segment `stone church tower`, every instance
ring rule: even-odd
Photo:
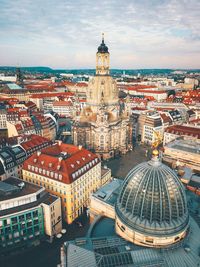
[[[80,116],[76,118],[72,126],[72,138],[75,145],[82,145],[100,155],[102,159],[108,159],[121,154],[125,154],[127,151],[132,149],[132,128],[129,119],[129,112],[125,109],[121,110],[118,95],[118,89],[116,83],[110,75],[110,55],[107,47],[104,42],[104,36],[96,54],[96,74],[92,80],[88,83],[87,98],[87,103],[85,108],[81,112]]]

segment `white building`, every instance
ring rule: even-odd
[[[57,113],[58,115],[66,117],[71,117],[73,116],[74,108],[73,103],[70,101],[55,101],[54,103],[53,101],[52,107],[53,111]]]

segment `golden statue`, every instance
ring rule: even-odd
[[[156,157],[159,155],[158,146],[162,143],[163,139],[161,134],[159,133],[161,132],[154,131],[155,140],[152,144],[153,152],[152,151],[153,156],[157,156]]]

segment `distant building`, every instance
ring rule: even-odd
[[[196,140],[192,139],[192,140],[177,139],[177,140],[172,141],[164,146],[163,160],[168,163],[170,163],[173,167],[186,166],[190,167],[192,170],[200,172],[200,139]]]
[[[124,90],[124,91],[129,93],[132,96],[141,96],[146,98],[147,99],[151,100],[155,100],[159,102],[165,100],[167,97],[167,92],[165,90],[161,90],[157,88],[156,89],[155,86],[135,85],[135,86],[131,86]]]
[[[73,103],[70,101],[56,101],[54,102],[53,102],[52,106],[52,110],[58,114],[59,116],[68,117],[73,117],[74,109]]]
[[[169,127],[165,129],[163,143],[164,145],[176,139],[181,136],[183,136],[185,139],[196,140],[200,139],[200,128],[198,127],[194,127],[187,125],[189,126],[183,125],[172,125],[174,126],[169,126]]]
[[[16,75],[14,76],[8,76],[2,73],[0,75],[0,81],[11,82],[16,82],[16,77],[17,79]]]
[[[7,144],[3,146],[0,150],[0,180],[4,180],[12,175],[17,177],[21,177],[21,170],[23,162],[30,156],[34,153],[42,149],[51,145],[52,145],[52,141],[43,137],[36,135],[29,135],[31,136],[23,137],[25,138],[18,136],[15,141],[14,139],[13,141],[13,145],[9,144],[9,139]]]
[[[183,118],[183,113],[182,115],[180,110],[172,110],[168,112],[169,115],[174,125],[175,124],[182,124],[186,119]]]
[[[44,114],[36,114],[26,117],[20,119],[20,111],[15,111],[11,112],[13,113],[9,113],[9,117],[7,121],[8,137],[11,137],[21,135],[29,135],[33,134],[40,135],[50,140],[55,140],[57,132],[58,126],[57,121],[57,117],[52,114],[48,113],[43,115]]]
[[[11,147],[7,146],[2,148],[0,151],[0,181],[4,180],[9,177],[12,176],[20,177],[21,175],[21,170],[22,164],[26,158],[26,153],[24,149],[19,145],[18,145]]]
[[[0,104],[0,137],[7,137],[7,123],[6,125],[7,117],[7,113],[6,108],[4,104]]]
[[[155,132],[159,133],[162,137],[163,133],[163,126],[161,118],[159,113],[154,111],[145,111],[141,113],[138,119],[138,133],[137,131],[138,140],[139,140],[143,143],[145,143],[151,145],[155,142],[156,137]]]
[[[60,202],[60,198],[53,196],[46,192],[44,188],[40,186],[31,184],[27,182],[23,182],[22,180],[11,177],[0,183],[0,253],[7,252],[19,248],[36,245],[42,240],[44,240],[45,236],[51,239],[62,230],[62,226],[61,207]]]
[[[37,135],[31,135],[30,139],[26,141],[21,143],[21,145],[26,152],[27,157],[31,156],[34,153],[38,151],[39,151],[44,148],[52,145],[53,144],[52,141],[44,137]]]
[[[111,172],[109,168],[102,171],[100,159],[97,156],[84,148],[62,143],[60,140],[58,143],[48,148],[42,149],[41,152],[36,153],[24,162],[23,167],[23,180],[42,185],[51,193],[62,198],[62,207],[63,217],[66,222],[70,224],[71,223],[84,212],[84,208],[88,207],[90,200],[90,194],[96,191],[101,186],[110,180],[111,176]]]

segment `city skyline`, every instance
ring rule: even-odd
[[[54,68],[95,68],[94,54],[96,53],[96,47],[101,43],[101,33],[105,32],[105,42],[112,54],[111,59],[111,68],[133,69],[148,68],[199,68],[200,52],[200,37],[199,30],[200,20],[199,16],[200,4],[199,0],[183,1],[149,1],[145,0],[141,1],[103,1],[94,4],[92,1],[68,1],[67,3],[63,0],[58,3],[54,1],[31,1],[27,0],[7,1],[3,0],[0,4],[1,9],[0,30],[1,35],[0,48],[1,65],[13,66],[17,65],[24,66],[48,66]]]

